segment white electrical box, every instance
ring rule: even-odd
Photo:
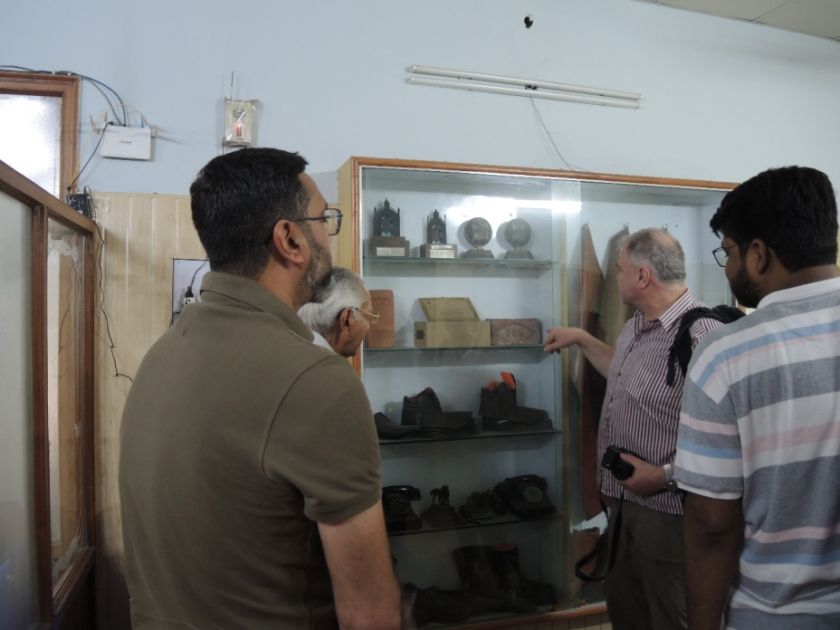
[[[225,124],[223,140],[223,146],[249,146],[253,144],[255,130],[257,99],[245,100],[236,100],[225,98]]]
[[[104,157],[139,160],[151,160],[151,129],[147,127],[128,127],[109,125],[103,131],[104,135],[99,152]]]

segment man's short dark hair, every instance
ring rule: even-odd
[[[718,235],[723,234],[739,245],[742,252],[753,239],[761,239],[770,247],[787,270],[793,272],[809,267],[837,263],[837,206],[831,182],[823,172],[809,167],[790,166],[765,171],[753,177],[726,194],[710,222],[711,229]]]
[[[299,178],[308,162],[298,154],[270,148],[245,148],[240,150],[214,158],[203,167],[190,187],[192,218],[202,244],[207,253],[211,269],[252,278],[257,277],[267,265],[270,249],[266,246],[275,223],[282,218],[291,219],[304,217],[309,197]]]

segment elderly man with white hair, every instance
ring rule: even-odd
[[[372,324],[378,321],[379,315],[371,311],[371,301],[370,294],[361,278],[351,270],[341,267],[333,267],[329,275],[316,291],[311,302],[304,305],[298,310],[298,314],[314,333],[314,343],[332,350],[338,354],[347,357],[354,356]]]

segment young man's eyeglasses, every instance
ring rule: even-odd
[[[327,207],[319,217],[307,217],[289,220],[293,222],[316,221],[320,221],[324,222],[329,236],[333,236],[338,234],[340,230],[343,214],[339,209]]]
[[[726,267],[727,261],[729,257],[728,250],[738,246],[737,243],[726,247],[722,246],[717,248],[712,251],[714,258],[718,265],[722,267]]]
[[[376,324],[380,318],[380,314],[367,311],[358,307],[354,307],[354,310],[358,312],[370,322],[370,324]]]

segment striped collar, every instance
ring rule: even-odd
[[[803,284],[785,289],[775,291],[767,295],[758,303],[757,308],[762,308],[776,303],[804,299],[836,291],[840,291],[840,277],[825,280]]]
[[[687,289],[658,317],[648,321],[640,310],[634,314],[634,325],[636,333],[657,324],[667,330],[678,324],[683,314],[693,306],[695,305],[695,300],[690,291]]]

